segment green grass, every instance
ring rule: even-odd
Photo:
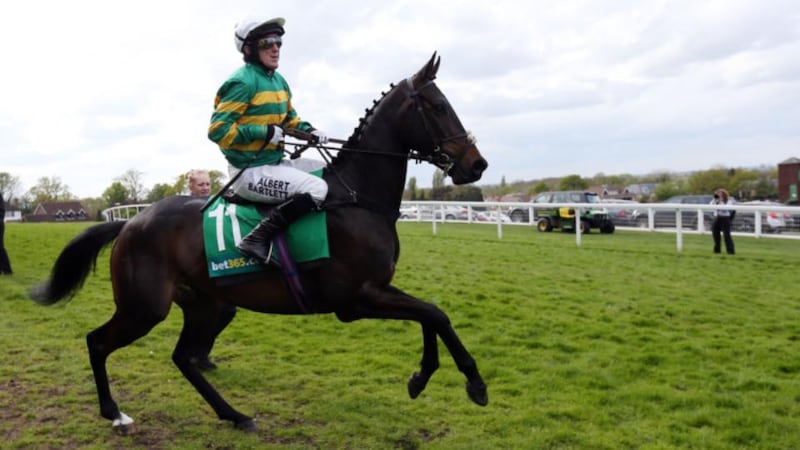
[[[45,277],[62,246],[86,225],[74,224],[8,224],[5,241],[16,274],[0,278],[0,437],[7,448],[399,448],[452,449],[527,448],[658,449],[797,448],[800,441],[800,329],[797,281],[800,241],[736,237],[737,256],[711,254],[711,236],[685,235],[683,252],[676,252],[674,234],[632,232],[585,235],[579,248],[572,234],[540,233],[529,227],[504,227],[501,241],[494,226],[443,224],[433,236],[430,224],[404,223],[398,225],[403,247],[395,285],[446,310],[489,385],[490,404],[483,409],[467,400],[462,376],[441,344],[441,367],[418,400],[408,399],[405,384],[421,357],[421,334],[418,324],[367,320],[343,325],[332,316],[288,317],[240,311],[211,354],[221,368],[207,377],[237,409],[255,416],[260,430],[252,435],[238,432],[217,417],[172,364],[170,357],[182,322],[179,307],[145,338],[113,354],[108,361],[112,390],[123,411],[136,419],[137,434],[117,437],[99,413],[84,341],[86,333],[106,321],[113,312],[106,253],[101,254],[98,270],[72,302],[52,307],[34,305],[25,290]]]

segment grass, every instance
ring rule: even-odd
[[[5,241],[16,274],[0,278],[0,406],[0,435],[8,448],[419,448],[431,449],[626,448],[664,449],[795,448],[800,440],[800,360],[796,357],[800,329],[796,269],[800,260],[800,241],[736,238],[737,256],[712,255],[710,236],[685,235],[683,252],[676,252],[673,234],[632,232],[585,235],[579,248],[571,234],[539,233],[528,227],[505,227],[500,241],[493,226],[441,224],[432,236],[429,224],[401,223],[399,227],[403,249],[394,284],[446,310],[489,385],[490,404],[483,409],[467,401],[464,380],[441,345],[442,365],[418,400],[409,400],[404,384],[421,357],[421,333],[416,323],[365,320],[344,325],[331,316],[289,317],[240,311],[211,354],[221,368],[207,377],[236,408],[256,417],[260,431],[247,435],[220,421],[169,360],[183,319],[178,308],[147,336],[109,357],[112,390],[122,409],[137,421],[137,434],[117,437],[105,419],[100,418],[84,341],[86,333],[106,321],[113,312],[105,252],[96,271],[73,302],[47,308],[33,304],[26,296],[26,289],[45,277],[62,246],[85,226],[80,224],[8,224]]]

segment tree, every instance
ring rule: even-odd
[[[109,207],[114,206],[118,204],[122,204],[126,203],[129,199],[129,192],[127,188],[119,181],[115,181],[103,192],[102,197],[103,199]]]
[[[583,190],[588,188],[588,183],[580,177],[581,176],[576,174],[572,174],[566,176],[561,179],[560,186],[559,190]]]
[[[730,184],[731,179],[729,169],[719,168],[702,171],[698,171],[691,174],[687,181],[688,194],[708,194],[719,188],[723,188],[733,193],[737,191]]]
[[[432,186],[434,189],[439,188],[443,188],[445,185],[445,174],[442,170],[438,169],[434,171],[433,177]]]
[[[528,193],[529,195],[533,195],[550,190],[550,186],[546,183],[543,181],[538,182],[536,185],[529,189]]]
[[[37,204],[41,203],[59,201],[72,200],[73,198],[68,186],[63,184],[59,177],[40,177],[36,185],[29,189],[28,193],[33,203]]]
[[[135,202],[139,202],[145,195],[146,190],[141,180],[143,173],[130,168],[129,170],[119,177],[114,180],[120,182],[127,191],[130,199],[131,199]]]
[[[145,201],[149,203],[153,203],[162,199],[170,196],[175,195],[175,187],[168,184],[162,183],[156,183],[150,190],[146,197]]]
[[[680,179],[674,180],[658,184],[655,189],[655,196],[657,201],[662,201],[667,199],[673,196],[682,194],[686,193],[685,182]]]
[[[407,185],[408,199],[414,201],[412,200],[417,200],[417,181],[415,177],[411,177],[408,181]]]
[[[0,192],[6,201],[10,201],[12,197],[16,197],[20,188],[20,182],[19,177],[12,175],[6,172],[0,172]]]

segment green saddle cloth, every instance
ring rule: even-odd
[[[243,256],[235,247],[263,218],[254,205],[246,205],[231,203],[220,197],[206,209],[203,216],[203,226],[204,244],[208,271],[211,278],[255,272],[265,270],[265,266],[250,258]],[[285,233],[290,253],[295,262],[306,262],[329,257],[326,215],[324,211],[306,214],[291,225]],[[277,262],[277,252],[272,252],[272,261]]]

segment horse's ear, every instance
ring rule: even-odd
[[[437,52],[435,51],[426,65],[424,69],[427,79],[434,80],[438,71],[440,63],[440,57],[437,57]]]
[[[414,82],[420,84],[425,81],[431,81],[435,79],[440,64],[440,60],[435,51],[432,56],[426,64],[415,74],[413,78]]]

